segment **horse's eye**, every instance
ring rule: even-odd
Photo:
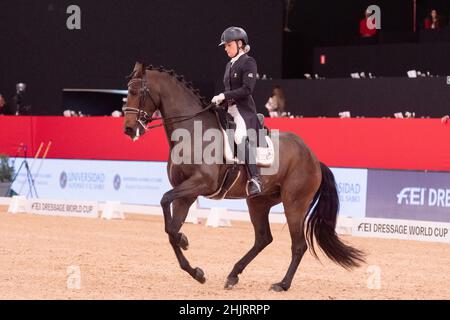
[[[132,96],[136,96],[137,95],[137,91],[133,90],[129,90],[129,92]]]

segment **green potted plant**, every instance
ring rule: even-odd
[[[11,185],[13,181],[12,180],[14,176],[14,167],[10,166],[9,161],[9,156],[2,154],[0,154],[0,197],[6,196],[7,191],[9,190]]]

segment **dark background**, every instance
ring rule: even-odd
[[[126,1],[86,0],[64,1],[27,0],[5,1],[0,2],[0,91],[8,97],[14,94],[16,82],[25,82],[27,86],[24,104],[32,104],[33,114],[62,114],[62,88],[75,88],[126,89],[125,75],[130,74],[136,60],[141,59],[156,66],[162,65],[183,75],[197,86],[205,96],[214,95],[215,80],[222,78],[225,65],[228,60],[223,49],[218,47],[221,34],[226,27],[235,25],[244,27],[248,33],[252,49],[250,54],[257,59],[260,72],[275,78],[281,77],[282,25],[283,2],[270,0],[236,0],[218,1],[196,0],[181,1],[163,0],[136,0]],[[76,3],[81,9],[81,30],[68,30],[66,26],[68,15],[65,8]]]
[[[251,55],[257,59],[259,73],[274,79],[302,79],[304,74],[317,72],[326,77],[348,77],[349,72],[360,71],[373,72],[378,77],[404,77],[408,64],[396,69],[397,62],[385,48],[394,44],[391,52],[396,52],[397,44],[403,48],[420,45],[420,32],[413,33],[413,0],[293,0],[290,10],[286,10],[286,0],[229,0],[225,1],[189,0],[156,0],[108,1],[24,0],[10,1],[0,0],[0,91],[9,99],[14,95],[16,82],[24,82],[28,85],[23,104],[32,106],[32,114],[60,114],[69,107],[90,114],[106,114],[121,107],[121,96],[116,97],[80,94],[62,95],[63,88],[106,89],[126,89],[125,76],[130,73],[136,60],[143,60],[157,66],[161,65],[185,75],[208,98],[220,91],[217,82],[221,80],[227,58],[222,48],[217,47],[222,31],[230,25],[242,26],[247,30],[252,48]],[[364,45],[358,37],[359,22],[368,4],[375,4],[381,7],[382,29],[375,45]],[[403,50],[413,65],[416,57],[431,63],[433,73],[444,75],[450,68],[450,59],[445,59],[446,52],[435,52],[435,47],[429,47],[429,56],[421,49]],[[423,20],[431,8],[436,8],[447,24],[449,20],[450,0],[417,0],[417,28],[422,29]],[[67,30],[66,23],[68,16],[66,9],[71,3],[81,7],[81,30]],[[325,47],[336,59],[334,64],[328,60],[325,69],[315,66],[315,51]],[[315,116],[327,111],[327,104],[318,109],[310,108],[310,113],[304,115]],[[287,15],[290,32],[283,32],[283,20]],[[357,89],[348,81],[349,97]],[[290,100],[289,105],[293,108],[303,102]],[[380,72],[369,69],[381,64]],[[441,104],[435,108],[440,111],[447,107]],[[326,84],[326,90],[338,87]],[[393,110],[387,109],[382,114],[391,114]],[[332,105],[341,105],[342,101],[336,100]],[[435,45],[448,48],[446,43]],[[337,100],[341,96],[331,92]],[[302,98],[291,93],[293,99]],[[271,89],[261,95],[270,95]],[[385,105],[381,100],[378,109]],[[347,70],[356,66],[359,70]],[[296,88],[304,88],[300,83]],[[420,105],[421,110],[428,106]],[[369,49],[378,45],[376,50]]]
[[[350,74],[355,72],[368,74],[369,72],[376,77],[406,77],[409,70],[417,70],[423,73],[438,76],[443,76],[450,75],[450,41],[446,42],[407,43],[389,44],[382,44],[362,46],[330,47],[319,47],[314,49],[314,73],[327,78],[349,78]],[[450,40],[450,29],[438,33],[445,36]],[[320,64],[320,56],[325,54],[326,60],[325,64]],[[435,34],[436,31],[429,31]]]
[[[313,47],[321,47],[351,45],[366,45],[359,38],[359,22],[364,16],[364,12],[368,5],[375,4],[381,8],[381,27],[378,42],[389,43],[414,42],[418,41],[418,33],[413,33],[413,0],[351,0],[337,1],[321,0],[309,1],[293,0],[293,5],[289,13],[288,25],[292,32],[284,33],[283,78],[302,78],[304,73],[313,73]],[[423,28],[423,21],[432,9],[436,9],[448,26],[450,14],[450,0],[417,0],[417,31]]]
[[[267,111],[264,106],[268,98],[268,94],[275,85],[279,85],[284,89],[286,100],[286,110],[297,116],[312,117],[322,116],[329,117],[337,117],[341,111],[350,111],[352,117],[358,116],[363,117],[393,117],[394,113],[401,112],[414,112],[417,117],[440,117],[450,113],[450,85],[447,85],[446,77],[412,78],[389,77],[388,78],[364,79],[344,79],[340,78],[323,80],[311,80],[291,79],[259,81],[253,95],[259,112],[268,115]]]

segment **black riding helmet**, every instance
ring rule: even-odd
[[[236,41],[240,40],[244,42],[244,46],[249,44],[248,43],[248,38],[247,34],[245,30],[239,27],[229,27],[222,33],[221,40],[219,46],[221,46],[231,41]]]

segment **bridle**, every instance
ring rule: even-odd
[[[172,124],[189,120],[210,109],[216,106],[213,102],[198,112],[191,115],[181,115],[169,117],[153,117],[148,114],[144,109],[145,103],[147,95],[158,110],[160,106],[156,104],[150,92],[145,74],[142,78],[134,78],[129,81],[128,86],[129,91],[132,85],[136,83],[140,83],[139,96],[139,104],[138,108],[129,107],[127,104],[122,109],[125,115],[128,114],[136,114],[136,118],[138,123],[145,131],[168,124]],[[155,120],[162,120],[165,122],[150,126],[147,124]],[[139,136],[139,129],[136,134]]]
[[[127,114],[136,114],[136,119],[140,126],[145,130],[147,130],[147,124],[152,121],[160,118],[153,118],[142,108],[145,106],[145,102],[147,95],[151,100],[155,107],[158,107],[150,93],[150,91],[147,85],[147,81],[145,76],[140,79],[136,78],[131,79],[128,84],[128,91],[134,83],[140,82],[139,97],[139,103],[138,108],[129,107],[128,105],[124,106],[122,109],[125,115]]]

